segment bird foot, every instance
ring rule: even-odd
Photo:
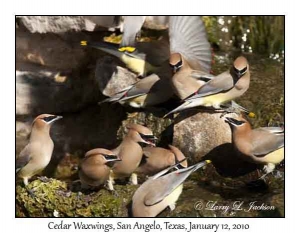
[[[47,183],[51,180],[45,176],[40,176],[42,177],[38,177],[39,180],[45,183]]]
[[[26,190],[28,193],[32,198],[36,198],[36,195],[35,195],[33,190],[28,188],[29,187],[25,186]]]
[[[174,203],[172,204],[170,204],[169,207],[171,211],[175,210],[176,206],[176,204]]]
[[[120,196],[116,190],[110,190],[111,194],[117,198],[121,197]]]
[[[130,177],[130,184],[134,185],[138,185],[138,181],[137,174],[133,173],[132,173]]]

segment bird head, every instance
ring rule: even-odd
[[[170,55],[169,64],[174,74],[179,71],[182,67],[183,65],[183,61],[182,57],[180,53],[174,53]]]
[[[239,116],[235,117],[225,117],[225,122],[228,123],[231,127],[235,128],[239,128],[244,126],[248,123],[242,116]]]
[[[249,66],[248,62],[246,58],[242,56],[241,56],[237,58],[236,58],[233,64],[232,70],[235,75],[239,78],[246,74],[249,70]]]
[[[137,124],[131,124],[126,127],[129,131],[127,135],[129,137],[136,142],[141,144],[142,145],[148,145],[155,146],[155,143],[157,139],[153,134],[153,132],[148,128],[144,126]]]
[[[38,116],[34,119],[33,124],[34,126],[41,127],[49,127],[53,124],[52,123],[64,117],[55,115],[48,114],[42,114]]]

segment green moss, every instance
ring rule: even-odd
[[[28,188],[34,192],[35,197],[30,196],[25,188],[18,185],[16,190],[17,194],[16,198],[17,202],[17,210],[16,215],[19,217],[29,216],[36,217],[53,217],[56,211],[60,217],[89,217],[93,216],[102,217],[106,217],[127,216],[127,206],[131,199],[131,197],[136,189],[136,187],[127,185],[125,186],[115,185],[116,193],[118,194],[113,194],[105,189],[101,189],[96,192],[92,192],[88,194],[84,194],[80,192],[72,192],[67,187],[67,183],[50,178],[48,182],[43,182],[39,180],[35,180],[28,185]]]

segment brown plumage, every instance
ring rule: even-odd
[[[138,166],[141,161],[143,153],[142,146],[146,145],[150,145],[155,146],[154,142],[156,139],[151,130],[144,126],[136,124],[131,124],[127,126],[128,132],[120,144],[117,148],[110,150],[122,160],[120,161],[116,161],[112,167],[111,172],[109,178],[109,187],[112,187],[115,178],[116,179],[130,177],[132,184],[137,184],[137,177],[134,172]]]
[[[144,162],[140,164],[136,171],[137,174],[142,174],[146,175],[151,176],[166,168],[175,164],[179,161],[181,161],[186,158],[185,157],[181,151],[177,148],[175,146],[169,145],[170,150],[158,147],[147,147],[143,148]],[[181,164],[182,167],[187,167],[187,162],[185,159]]]
[[[23,179],[24,184],[27,185],[28,183],[28,179],[42,171],[50,162],[54,146],[54,144],[49,134],[52,123],[62,118],[61,116],[57,116],[49,114],[42,114],[35,118],[32,124],[32,128],[30,136],[29,143],[25,147],[20,153],[16,161],[16,168],[17,176]]]
[[[264,127],[252,129],[250,123],[240,116],[232,118],[233,117],[226,117],[226,122],[230,124],[232,130],[232,134],[233,142],[238,151],[242,153],[243,158],[251,162],[265,165],[264,170],[268,173],[274,170],[276,164],[280,163],[284,158],[284,130],[279,127]]]
[[[82,161],[79,170],[79,177],[81,181],[82,184],[85,185],[95,187],[99,187],[97,186],[103,185],[109,180],[110,170],[111,165],[112,167],[114,161],[118,161],[120,160],[118,156],[113,153],[112,151],[101,148],[97,148],[89,151],[85,154],[85,158]]]

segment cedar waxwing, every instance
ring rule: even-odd
[[[129,177],[132,184],[137,185],[137,175],[134,173],[141,161],[143,154],[142,146],[146,145],[150,145],[155,146],[155,142],[156,138],[153,134],[151,130],[144,126],[136,124],[131,124],[127,126],[128,132],[119,146],[111,151],[119,157],[122,161],[116,161],[112,167],[112,171],[110,175],[109,184],[111,187],[115,179]]]
[[[144,108],[148,106],[153,106],[165,102],[170,99],[173,95],[171,84],[168,78],[164,78],[155,74],[152,74],[148,76],[128,87],[117,93],[113,96],[99,103],[108,102],[118,102],[121,104],[127,104],[135,108]]]
[[[199,16],[171,16],[169,26],[170,50],[170,57],[169,62],[174,74],[172,78],[172,82],[175,93],[180,99],[184,99],[196,92],[199,88],[203,86],[206,82],[201,81],[201,77],[211,80],[214,76],[209,74],[211,66],[211,62],[212,58],[210,45],[207,39],[205,27]]]
[[[54,144],[49,134],[52,123],[62,118],[62,116],[58,116],[49,114],[42,114],[35,118],[33,122],[29,142],[21,152],[17,158],[16,163],[16,170],[17,176],[22,178],[26,187],[28,184],[28,179],[42,171],[50,162],[54,146]]]
[[[79,176],[82,186],[88,186],[97,187],[106,183],[109,179],[110,171],[114,161],[120,161],[120,158],[116,155],[114,155],[112,151],[100,148],[99,148],[88,151],[85,155],[85,157],[82,161],[79,168]],[[111,190],[113,190],[113,187],[107,187]],[[110,185],[112,184],[107,184]]]
[[[170,167],[162,171],[151,177],[138,188],[133,197],[132,202],[132,211],[133,217],[155,217],[166,208],[169,206],[171,210],[175,210],[175,204],[179,197],[182,191],[183,187],[183,183],[190,174],[200,168],[211,162],[207,160],[202,162],[201,162],[187,168],[183,168],[172,172],[168,172],[177,165],[175,165]]]
[[[240,116],[238,117],[225,117],[225,121],[230,124],[232,131],[232,140],[234,144],[237,149],[242,155],[244,159],[254,163],[260,164],[264,164],[264,170],[267,174],[273,171],[275,167],[275,165],[280,163],[284,158],[284,129],[277,127],[264,127],[252,129],[250,123]]]
[[[128,51],[123,52],[119,51],[117,43],[115,44],[104,42],[95,42],[81,41],[81,45],[95,48],[101,50],[118,58],[123,62],[124,62],[127,67],[134,72],[139,76],[145,77],[146,75],[158,70],[164,62],[168,60],[169,56],[169,50],[168,43],[163,39],[159,41],[146,42],[138,43],[137,46],[137,50],[131,53],[127,52]]]
[[[172,113],[178,112],[186,109],[198,106],[211,107],[215,109],[220,109],[222,104],[230,101],[244,94],[248,90],[250,82],[250,78],[249,65],[247,59],[241,56],[235,60],[233,65],[231,69],[217,76],[208,82],[204,85],[197,91],[184,100],[184,103],[178,107],[167,114],[166,116]]]
[[[170,150],[158,147],[147,147],[143,148],[143,155],[145,159],[144,164],[142,161],[139,167],[137,168],[136,173],[141,174],[147,175],[148,176],[152,176],[157,173],[170,166],[174,165],[180,161],[185,160],[177,165],[182,167],[180,168],[185,168],[188,166],[183,153],[177,148],[175,146],[169,145]]]

